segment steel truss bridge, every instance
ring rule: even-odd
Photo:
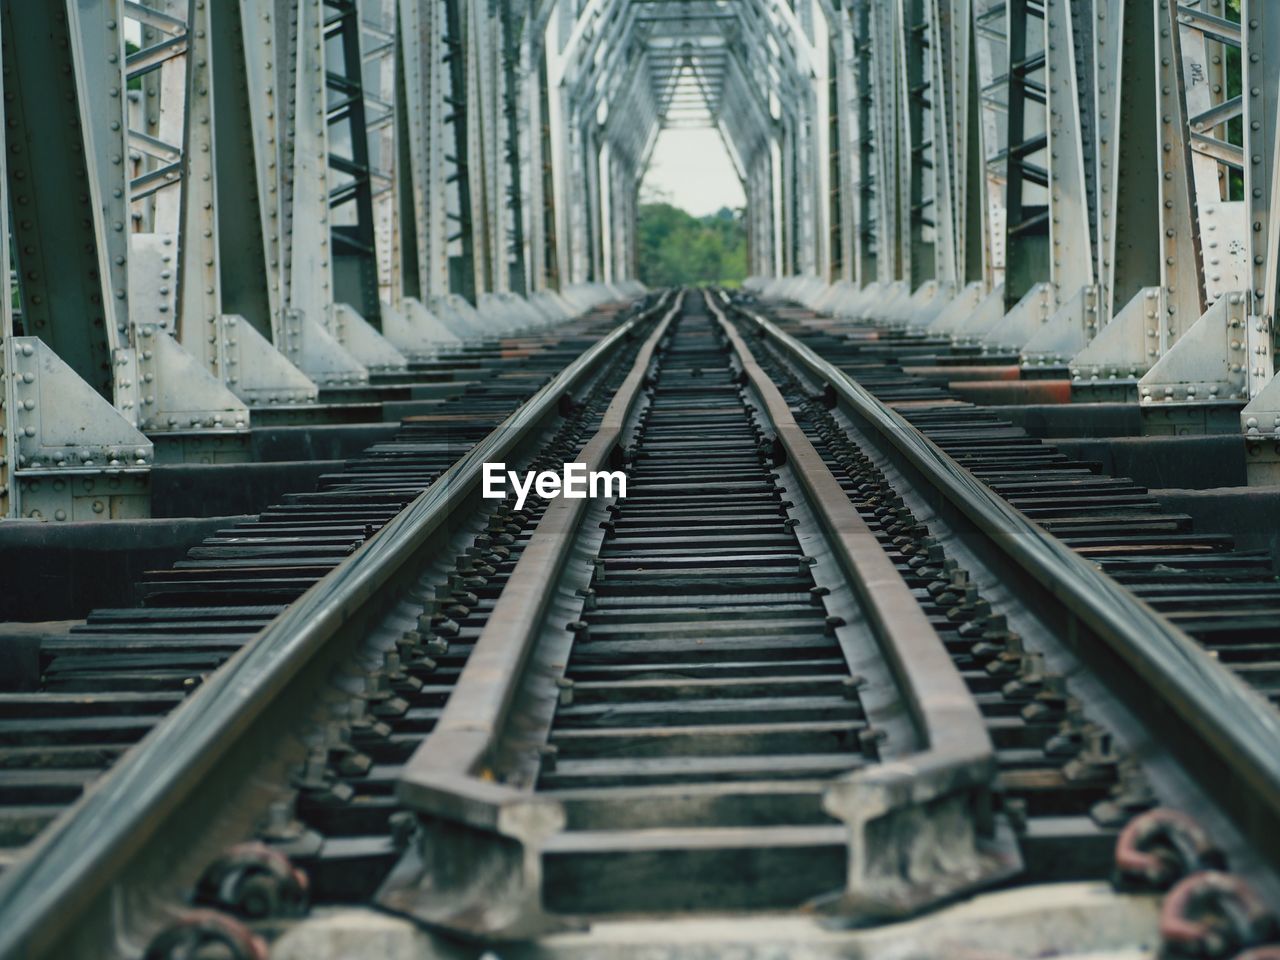
[[[1149,406],[1184,430],[1237,428],[1249,437],[1250,477],[1274,480],[1280,405],[1273,346],[1277,274],[1276,168],[1280,17],[1263,2],[1157,2],[1014,0],[562,2],[111,2],[8,5],[0,31],[7,84],[4,196],[10,212],[11,297],[5,300],[5,516],[81,517],[84,510],[38,483],[49,471],[119,468],[137,484],[116,510],[144,513],[147,464],[233,449],[260,406],[313,405],[322,387],[358,384],[469,336],[568,313],[592,294],[636,277],[636,190],[661,129],[701,125],[719,130],[746,192],[751,272],[794,281],[807,299],[842,316],[876,316],[1016,354],[1029,367],[1065,367],[1080,389]]]
[[[0,960],[384,960],[388,957],[584,958],[1055,956],[1070,960],[1274,960],[1280,956],[1280,390],[1275,359],[1280,257],[1280,1],[1248,0],[0,0],[0,260],[10,266],[0,326]],[[750,278],[738,289],[645,289],[638,242],[639,188],[665,129],[715,130],[743,187]],[[629,481],[627,496],[561,497],[555,474],[571,463]],[[495,463],[537,481],[529,496],[488,496],[484,477]]]

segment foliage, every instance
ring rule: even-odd
[[[127,89],[132,90],[141,90],[142,84],[142,78],[139,76],[128,80],[127,85]],[[137,44],[130,40],[125,40],[125,47],[126,57],[138,51],[140,48]]]
[[[712,215],[697,218],[667,202],[649,202],[640,204],[638,211],[638,261],[641,280],[650,288],[686,285],[714,285],[737,287],[746,276],[746,232],[743,211],[724,208]]]

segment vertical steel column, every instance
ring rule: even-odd
[[[809,84],[799,90],[795,130],[795,208],[793,213],[796,239],[796,259],[795,272],[805,275],[814,275],[820,272],[823,257],[821,251],[826,242],[821,225],[825,215],[825,199],[818,193],[819,167],[824,161],[819,148],[818,126],[820,121],[815,92]]]
[[[1060,306],[1083,289],[1094,285],[1094,259],[1093,226],[1097,207],[1093,73],[1093,20],[1086,6],[1063,0],[1045,0],[1048,123],[1050,244],[1051,262],[1048,274],[1037,279],[1051,281]],[[1096,313],[1091,324],[1096,328]]]
[[[792,275],[798,272],[797,201],[797,177],[796,173],[797,153],[795,123],[791,117],[783,121],[783,134],[781,138],[782,204],[782,231],[783,271],[785,275]]]
[[[564,187],[564,215],[567,221],[564,241],[567,275],[561,280],[570,284],[586,282],[591,279],[590,204],[588,180],[590,170],[586,165],[586,152],[580,118],[575,107],[569,104],[560,114],[563,119],[566,148],[562,154],[563,171],[558,171]]]
[[[338,64],[331,55],[326,62],[326,89],[329,94],[328,112],[329,140],[329,168],[335,176],[329,194],[334,294],[337,301],[352,304],[375,329],[382,329],[373,202],[373,171],[370,163],[360,13],[356,0],[324,0],[325,12],[324,37],[328,53],[341,55]]]
[[[1157,113],[1155,6],[1146,0],[1095,0],[1096,94],[1098,104],[1097,157],[1100,200],[1098,210],[1100,312],[1106,322],[1143,290],[1161,283],[1161,203],[1159,197],[1159,117]]]
[[[1160,324],[1160,350],[1162,354],[1203,314],[1207,306],[1201,250],[1200,222],[1192,158],[1189,109],[1186,98],[1186,82],[1178,4],[1175,0],[1161,0],[1157,22],[1158,106],[1160,117],[1160,203],[1163,258],[1161,284],[1164,289],[1166,315]],[[1206,83],[1203,58],[1198,58],[1199,67],[1192,67],[1198,83]]]
[[[1245,194],[1249,212],[1249,253],[1253,307],[1246,334],[1249,403],[1241,413],[1241,425],[1247,437],[1247,469],[1250,484],[1280,484],[1280,377],[1276,377],[1276,356],[1280,346],[1278,323],[1280,272],[1280,14],[1271,3],[1246,0],[1243,5],[1243,93],[1244,135],[1248,160],[1244,177]]]
[[[4,268],[16,263],[25,335],[14,337],[12,287],[0,315],[0,399],[4,404],[0,450],[0,515],[58,521],[147,516],[149,509],[147,476],[155,448],[136,428],[149,385],[140,384],[128,315],[129,186],[123,9],[121,1],[33,3],[0,2],[0,60],[3,64],[5,152],[0,210],[12,225],[13,262],[7,236],[0,248]],[[106,475],[112,477],[113,494],[93,492]]]
[[[1239,26],[1226,19],[1224,0],[1202,0],[1195,6],[1171,0],[1133,6],[1116,0],[1107,9],[1095,4],[1099,105],[1119,105],[1114,126],[1102,115],[1098,126],[1101,215],[1112,214],[1111,236],[1105,221],[1100,229],[1103,289],[1113,316],[1097,338],[1074,358],[1073,367],[1091,377],[1136,376],[1145,419],[1159,431],[1205,429],[1211,405],[1243,399],[1246,372],[1238,329],[1248,312],[1247,269],[1237,251],[1246,245],[1243,203],[1232,198],[1244,164],[1244,151],[1230,131],[1241,105],[1225,88],[1240,76],[1224,52],[1240,45]],[[1158,286],[1148,246],[1153,238],[1152,222],[1157,223]],[[1125,49],[1108,52],[1104,44],[1118,41]],[[1112,163],[1111,176],[1100,164]],[[1106,141],[1119,139],[1119,150]]]
[[[967,144],[964,127],[964,100],[967,75],[967,34],[969,15],[967,2],[959,3],[960,14],[953,10],[953,0],[928,0],[925,12],[930,27],[926,53],[930,74],[928,91],[931,126],[928,131],[932,149],[934,278],[944,296],[957,288],[961,273],[964,203],[957,187],[964,170],[964,154]]]
[[[560,257],[558,241],[559,225],[555,195],[555,173],[553,163],[553,136],[550,125],[549,87],[545,51],[538,57],[539,69],[538,97],[540,122],[538,127],[539,147],[536,157],[541,185],[542,206],[538,213],[541,218],[540,234],[543,240],[540,250],[543,266],[539,279],[542,286],[557,289],[561,286]]]
[[[901,118],[902,110],[897,98],[899,87],[897,81],[897,5],[873,3],[870,20],[874,79],[872,86],[875,115],[875,172],[877,280],[885,287],[904,277],[908,265],[905,261],[901,191],[899,154],[902,148]]]
[[[190,0],[187,17],[188,49],[183,117],[181,202],[178,227],[179,247],[177,336],[180,342],[213,374],[229,384],[236,375],[228,362],[226,336],[222,323],[218,207],[215,130],[216,101],[212,71],[213,51],[212,17],[207,0]]]
[[[476,293],[507,290],[507,209],[505,201],[505,165],[502,158],[501,109],[502,86],[500,21],[496,0],[477,0],[467,4],[466,42],[469,152],[470,183],[472,198],[473,253],[476,261]]]
[[[973,60],[977,93],[977,114],[975,122],[981,134],[982,168],[986,186],[982,214],[983,240],[991,283],[1003,292],[1007,246],[1006,173],[1008,162],[1007,126],[1008,82],[1008,18],[1004,0],[971,0],[973,7]]]
[[[17,485],[15,475],[19,456],[16,416],[15,350],[15,331],[13,309],[15,289],[10,269],[10,229],[0,229],[0,264],[4,265],[6,287],[0,307],[0,520],[17,516],[19,512]],[[10,214],[8,172],[10,150],[6,142],[6,149],[0,152],[0,210],[7,218]],[[7,75],[9,50],[3,34],[8,30],[9,19],[0,8],[0,70]],[[0,129],[8,130],[6,111],[7,97],[0,97]]]
[[[393,303],[404,296],[423,301],[427,280],[423,266],[429,246],[424,215],[428,206],[426,189],[413,175],[425,162],[427,136],[425,130],[428,120],[423,102],[424,70],[420,49],[410,53],[408,48],[416,48],[419,35],[416,5],[397,1],[397,28],[395,32],[395,76],[394,109],[395,141],[396,255],[393,260],[393,295]]]
[[[932,183],[940,145],[933,141],[933,113],[940,93],[931,82],[928,58],[929,48],[937,45],[937,37],[932,35],[926,17],[925,0],[898,0],[896,15],[898,56],[897,84],[902,112],[901,123],[902,148],[899,153],[899,173],[902,202],[900,222],[905,226],[903,253],[903,276],[912,292],[936,274],[935,254],[936,198]]]
[[[182,147],[189,61],[187,53],[194,43],[188,24],[190,9],[186,0],[149,0],[147,5],[140,4],[126,8],[126,15],[138,28],[140,47],[126,56],[126,86],[138,85],[137,108],[131,90],[126,105],[132,178],[129,194],[135,229],[145,233],[175,234],[177,227],[180,191],[163,189],[181,182],[183,164]]]
[[[850,260],[845,239],[845,182],[843,161],[846,151],[846,144],[841,75],[844,65],[840,56],[839,35],[829,43],[826,53],[829,65],[828,90],[828,145],[827,154],[828,184],[827,210],[828,216],[828,246],[830,253],[830,269],[825,279],[830,282],[846,278]]]
[[[1007,4],[1007,73],[1008,79],[1006,131],[1006,203],[1005,302],[1009,308],[1015,306],[1032,287],[1050,277],[1050,215],[1046,204],[1038,201],[1049,184],[1049,171],[1045,161],[1035,162],[1047,149],[1046,97],[1043,7],[1034,0],[1010,0]]]
[[[503,81],[502,108],[505,125],[504,157],[508,172],[508,191],[505,198],[511,222],[509,245],[510,264],[508,282],[511,290],[521,295],[531,293],[528,277],[524,215],[525,202],[524,183],[525,156],[524,149],[527,141],[522,132],[522,122],[527,125],[530,119],[521,112],[522,89],[526,81],[521,71],[530,67],[521,53],[526,49],[525,28],[528,14],[518,14],[514,7],[515,0],[500,0],[500,10],[503,45],[501,55]]]
[[[1249,397],[1255,397],[1274,379],[1276,368],[1277,305],[1280,259],[1280,157],[1280,10],[1265,0],[1244,0],[1242,12],[1242,78],[1244,163],[1243,186],[1248,215],[1249,288],[1254,305],[1246,336]]]
[[[835,13],[837,19],[832,42],[832,74],[834,79],[832,105],[835,116],[834,142],[838,160],[832,172],[832,190],[838,193],[836,212],[838,219],[839,249],[833,248],[833,257],[838,258],[838,271],[833,270],[832,280],[858,284],[860,280],[857,261],[858,245],[857,193],[859,176],[857,153],[859,149],[860,133],[858,125],[855,43],[852,21],[853,11],[847,6]]]
[[[274,70],[269,39],[262,34],[272,32],[272,21],[265,12],[255,12],[255,5],[244,0],[238,3],[210,3],[214,111],[215,167],[217,232],[222,306],[227,313],[242,316],[260,335],[280,348],[285,339],[280,324],[282,270],[279,221],[269,213],[279,191],[278,176],[269,172],[278,168],[278,112],[275,85],[268,81]]]
[[[335,302],[330,240],[330,195],[328,179],[330,156],[327,144],[328,113],[325,106],[328,86],[324,58],[322,0],[280,0],[289,6],[288,22],[282,15],[276,21],[278,38],[287,29],[288,60],[277,62],[276,82],[286,84],[289,91],[288,136],[281,141],[284,148],[282,195],[283,244],[288,309],[321,324],[327,324],[330,306]],[[278,52],[287,46],[279,41]]]
[[[882,246],[878,227],[881,208],[878,195],[884,184],[879,175],[882,166],[877,155],[879,125],[876,103],[878,71],[874,65],[878,56],[873,29],[871,0],[855,0],[850,16],[854,73],[854,113],[857,141],[852,161],[856,172],[851,183],[855,215],[855,279],[860,287],[880,279],[877,258]]]
[[[956,151],[961,160],[956,177],[956,201],[959,209],[957,234],[961,252],[958,258],[963,284],[977,283],[988,292],[994,285],[993,253],[991,240],[989,184],[984,146],[984,119],[977,33],[973,17],[972,0],[956,0],[955,27],[957,31],[957,44],[964,51],[958,55],[961,73],[955,79],[963,88],[957,90]]]
[[[396,90],[398,230],[403,294],[425,301],[449,293],[463,277],[475,277],[470,253],[470,199],[460,202],[467,190],[466,110],[461,41],[456,32],[461,27],[455,14],[452,27],[445,0],[397,0]],[[461,95],[454,95],[454,79],[458,79]]]
[[[601,185],[599,173],[600,148],[596,140],[594,116],[588,119],[574,112],[581,124],[580,147],[577,159],[583,171],[583,181],[585,188],[584,244],[585,272],[583,279],[589,282],[603,282],[603,259]]]
[[[40,338],[104,399],[115,402],[115,351],[127,345],[127,299],[128,213],[125,192],[110,189],[109,182],[122,177],[126,155],[123,76],[124,46],[120,0],[87,5],[71,0],[46,3],[6,0],[0,5],[7,121],[6,148],[24,332]]]
[[[773,179],[769,146],[767,142],[758,147],[749,164],[748,188],[746,192],[748,203],[748,230],[750,271],[757,276],[773,275],[775,271],[775,253],[773,241],[774,232],[772,215],[773,207]]]
[[[397,308],[401,304],[398,224],[398,199],[394,172],[396,168],[398,135],[396,110],[398,78],[398,0],[356,0],[361,36],[362,72],[375,251],[380,302],[386,302]]]
[[[449,256],[449,286],[452,291],[460,294],[474,304],[477,296],[471,160],[470,113],[466,35],[464,21],[464,0],[441,0],[444,10],[442,38],[450,92],[445,100],[452,112],[444,118],[453,130],[453,180],[456,190],[457,209],[449,214],[458,226],[458,233],[449,237],[450,242],[457,240],[459,252]],[[439,176],[438,172],[423,171],[428,176]]]

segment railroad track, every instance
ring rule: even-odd
[[[158,596],[205,606],[216,596],[243,622],[231,657],[54,824],[0,881],[0,956],[169,956],[216,947],[231,956],[263,956],[266,937],[284,957],[306,956],[312,922],[344,922],[332,908],[376,905],[514,956],[596,956],[715,938],[780,936],[757,926],[707,932],[666,922],[619,934],[616,917],[778,911],[864,926],[939,914],[962,897],[1000,905],[1008,937],[992,941],[990,913],[950,941],[1044,955],[1136,945],[1162,933],[1168,950],[1226,958],[1276,937],[1259,895],[1274,895],[1280,784],[1276,720],[1250,691],[1134,590],[1079,556],[1099,519],[1065,498],[1089,478],[970,422],[935,434],[922,406],[918,430],[876,398],[945,401],[868,354],[828,354],[851,346],[811,330],[803,343],[761,315],[691,292],[634,318],[583,354],[491,432],[433,452],[453,465],[398,446],[334,479],[318,507],[325,564],[294,555],[222,577],[213,555],[151,582]],[[626,498],[482,500],[483,463],[497,461],[543,471],[571,461],[628,474]],[[1173,548],[1159,515],[1129,498],[1101,522],[1130,522],[1130,534]],[[803,928],[812,955],[846,955],[861,934]],[[380,510],[381,527],[357,532],[347,508]],[[1020,479],[1062,502],[1018,501]],[[1144,895],[1118,895],[1099,885],[1113,877]],[[163,665],[132,664],[141,684]]]
[[[1093,464],[1071,459],[1048,441],[1033,437],[994,410],[961,399],[944,387],[911,373],[932,359],[945,364],[957,358],[951,341],[900,330],[876,330],[847,338],[807,326],[818,318],[793,308],[782,311],[782,327],[866,388],[871,395],[899,410],[903,417],[996,494],[1100,568],[1210,651],[1211,655],[1274,704],[1280,704],[1280,630],[1280,586],[1269,550],[1239,550],[1231,536],[1196,529],[1192,517],[1167,509],[1148,490],[1125,477],[1110,476]],[[985,358],[966,357],[965,363],[981,363]]]
[[[315,491],[291,495],[250,521],[217,532],[169,569],[149,571],[138,586],[139,607],[93,610],[82,624],[42,638],[38,662],[29,664],[27,681],[39,680],[39,692],[0,692],[0,866],[18,860],[29,843],[96,778],[264,626],[376,532],[474,444],[489,434],[508,414],[616,323],[616,309],[599,310],[551,333],[472,348],[416,368],[435,380],[445,371],[465,378],[465,385],[439,401],[438,412],[409,418],[392,441],[376,444],[337,473],[322,476]]]

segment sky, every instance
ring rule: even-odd
[[[714,213],[722,207],[738,208],[745,205],[744,193],[718,132],[707,129],[669,129],[660,132],[647,170],[641,184],[641,201],[664,199],[696,216]]]

